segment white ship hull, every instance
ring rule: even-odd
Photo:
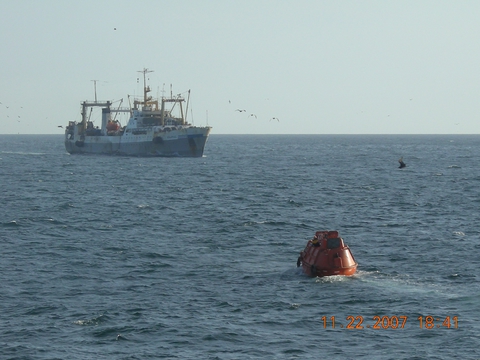
[[[124,134],[120,136],[80,136],[70,137],[66,134],[65,143],[66,151],[71,154],[98,154],[113,155],[136,156],[159,156],[170,157],[174,156],[189,157],[202,157],[204,152],[205,145],[210,131],[209,127],[190,127],[180,130],[172,130],[165,134],[154,134],[151,130],[149,134],[136,135],[134,134]]]

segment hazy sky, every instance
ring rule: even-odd
[[[114,101],[141,94],[142,84],[136,81],[144,67],[155,71],[148,76],[153,96],[161,95],[164,87],[169,92],[171,83],[175,94],[191,89],[191,108],[195,125],[212,125],[212,134],[480,134],[480,1],[409,0],[404,1],[240,0],[134,0],[123,1],[105,0],[0,0],[1,57],[0,134],[60,134],[68,120],[80,120],[80,101],[94,99],[94,83],[97,79],[97,99]]]

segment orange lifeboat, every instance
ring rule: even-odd
[[[119,125],[118,123],[113,121],[109,121],[107,124],[107,131],[117,131],[119,129]]]
[[[308,241],[304,250],[300,252],[300,255],[297,261],[297,267],[302,266],[303,270],[307,275],[323,277],[323,276],[342,275],[346,276],[353,275],[356,271],[358,264],[355,260],[348,246],[344,244],[343,240],[339,235],[338,231],[317,231],[312,239]]]

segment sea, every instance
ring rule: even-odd
[[[66,154],[62,135],[0,135],[1,218],[0,223],[0,359],[370,359],[480,359],[480,210],[480,135],[219,135],[211,134],[203,158],[146,158]],[[311,278],[296,267],[299,254],[317,230],[338,230],[359,264],[356,275]],[[398,161],[402,156],[407,167],[400,169]]]

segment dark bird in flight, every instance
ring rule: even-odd
[[[258,117],[254,114],[250,114],[249,117],[255,116],[253,117],[257,118]]]
[[[234,111],[242,112],[246,112],[246,110],[242,109],[237,109]]]
[[[63,128],[63,126],[61,125],[57,126],[60,128]]]
[[[279,119],[275,117],[274,117],[270,119],[270,121],[273,120],[277,120],[279,123]]]

